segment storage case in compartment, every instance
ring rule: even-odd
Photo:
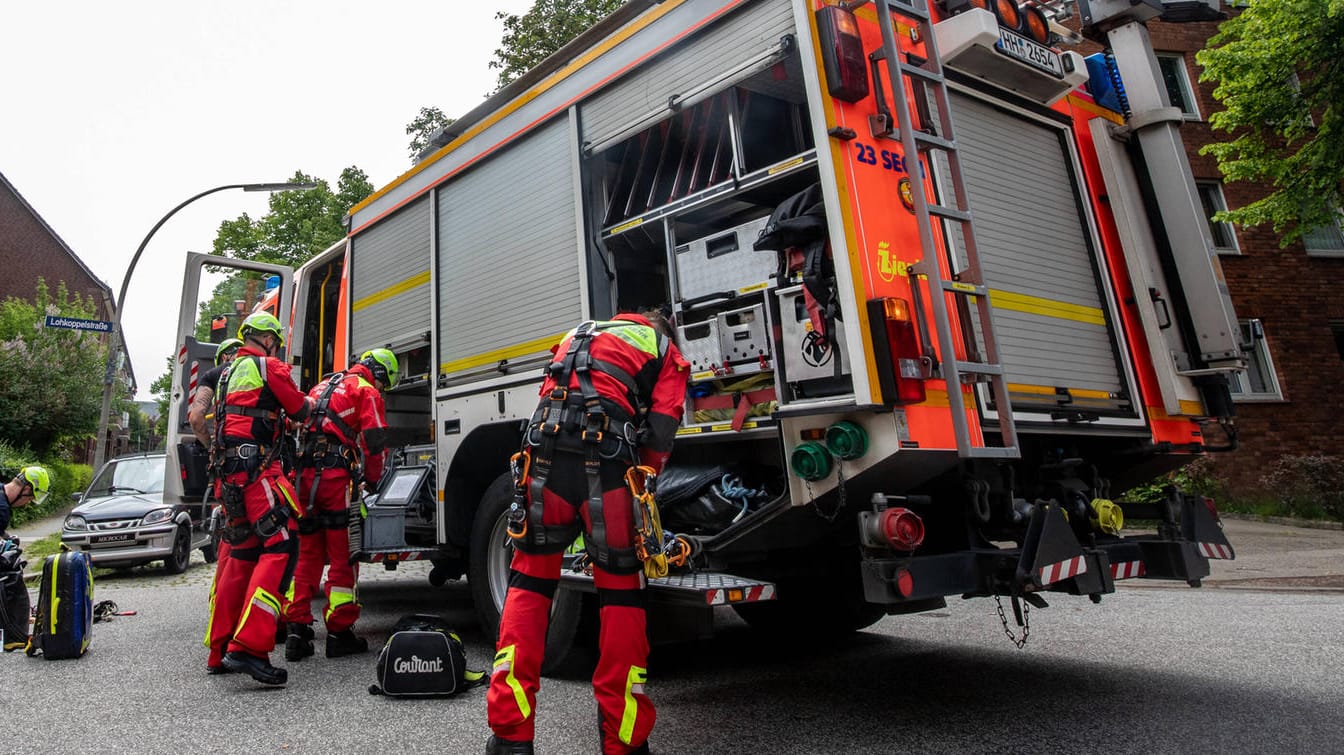
[[[691,241],[675,248],[676,275],[680,297],[684,301],[716,293],[739,290],[766,283],[778,267],[776,251],[753,251],[752,246],[769,219],[767,215],[722,232]]]
[[[720,313],[717,317],[717,329],[721,352],[726,363],[732,365],[734,374],[750,374],[762,371],[768,364],[770,353],[764,307],[762,303],[753,306]]]
[[[779,298],[784,372],[786,379],[791,383],[810,380],[835,377],[837,353],[845,353],[845,334],[843,324],[835,322],[835,337],[839,344],[838,349],[832,344],[821,347],[811,335],[814,328],[804,303],[804,293],[801,285],[776,292]],[[850,366],[842,359],[839,375],[850,375]]]
[[[711,319],[703,322],[679,326],[678,343],[684,357],[690,363],[692,375],[708,371],[718,372],[723,364],[722,351],[718,334],[718,319]]]

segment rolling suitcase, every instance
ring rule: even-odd
[[[33,656],[40,652],[44,658],[51,660],[81,657],[88,648],[91,638],[93,618],[93,586],[90,561],[86,553],[75,551],[68,551],[47,557],[44,562],[35,621],[26,654]]]

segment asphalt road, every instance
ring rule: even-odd
[[[802,635],[784,646],[766,645],[727,611],[719,615],[720,635],[708,642],[657,648],[651,662],[650,692],[660,709],[653,750],[664,753],[979,753],[1339,752],[1344,738],[1344,591],[1330,586],[1344,574],[1344,532],[1277,528],[1257,533],[1229,523],[1241,560],[1220,565],[1204,588],[1125,586],[1096,606],[1082,598],[1052,597],[1051,608],[1032,612],[1030,640],[1020,651],[1004,636],[991,600],[955,601],[943,610],[907,617],[888,617],[844,646],[823,646]],[[447,700],[404,700],[369,696],[374,656],[329,660],[319,656],[290,666],[290,685],[270,690],[238,676],[206,677],[202,645],[210,567],[198,562],[184,575],[168,578],[149,568],[99,579],[96,596],[138,613],[96,625],[91,650],[82,660],[49,662],[12,653],[0,657],[11,743],[0,750],[29,753],[334,752],[477,753],[487,733],[482,689]],[[460,629],[473,667],[486,669],[493,649],[475,624],[465,583],[430,589],[418,563],[397,573],[367,571],[361,580],[362,632],[381,642],[398,616],[412,612],[439,613]],[[539,701],[539,753],[596,753],[596,712],[586,680],[545,680]]]

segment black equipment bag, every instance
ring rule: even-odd
[[[5,652],[26,648],[29,635],[30,599],[23,577],[24,561],[16,541],[5,539],[0,541],[0,631],[4,633],[1,642]]]
[[[410,615],[402,617],[394,626],[392,634],[377,657],[376,676],[378,683],[369,687],[369,693],[393,696],[422,697],[449,696],[468,688],[485,684],[488,678],[485,672],[468,670],[462,641],[440,617],[429,615]]]
[[[40,653],[48,660],[79,658],[85,653],[91,640],[93,617],[93,585],[90,560],[87,554],[79,551],[67,551],[45,558],[38,598],[37,612],[32,634],[27,647],[27,655],[32,656]]]

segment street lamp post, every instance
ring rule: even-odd
[[[108,440],[109,417],[116,378],[117,356],[124,341],[121,337],[121,323],[129,281],[139,259],[155,233],[174,215],[192,202],[214,193],[232,189],[241,189],[248,192],[272,192],[294,190],[307,190],[316,188],[317,184],[310,182],[294,183],[281,182],[271,183],[230,184],[216,187],[199,193],[180,203],[160,219],[150,230],[138,247],[124,276],[114,310],[111,330],[112,334],[104,378],[104,388],[93,465],[96,474],[105,460]]]

